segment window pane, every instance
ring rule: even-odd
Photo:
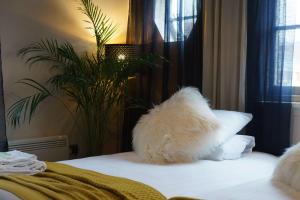
[[[288,86],[292,85],[293,69],[294,68],[293,63],[294,46],[295,36],[295,30],[291,30],[285,31],[286,30],[276,31],[276,39],[274,60],[275,70],[275,84],[278,85],[283,85]]]
[[[165,32],[165,0],[155,0],[155,15],[154,17],[155,23],[160,33],[160,34],[164,40]]]
[[[180,27],[180,22],[179,24],[178,20],[173,20],[170,24],[170,39],[171,41],[184,40],[188,37],[191,32],[192,28],[193,30],[194,22],[196,20],[192,19],[181,20],[182,31],[178,30]]]
[[[179,6],[180,1],[178,0],[170,0],[170,18],[173,19],[178,18],[180,5]]]
[[[295,33],[294,53],[293,58],[293,86],[295,86],[300,87],[300,31],[298,28]]]
[[[180,17],[190,16],[196,16],[197,14],[197,1],[195,0],[170,0],[170,18],[173,19]],[[183,15],[181,16],[180,16],[180,12]]]
[[[166,0],[155,0],[155,22],[163,39],[168,39],[168,42],[172,42],[185,40],[190,34],[196,21],[198,13],[197,4],[198,0],[169,0],[170,5],[165,5]],[[169,10],[169,16],[165,16],[166,12],[165,11],[165,6],[168,6]],[[168,30],[166,27],[165,21],[165,17],[167,17],[168,24],[167,22]],[[168,38],[164,38],[167,34]],[[166,33],[166,29],[168,32]]]
[[[186,38],[188,36],[193,28],[195,21],[195,19],[188,19],[184,21],[184,31]]]
[[[300,33],[300,29],[295,29],[297,30],[282,31],[278,31],[276,35],[276,41],[277,43],[275,51],[276,51],[275,56],[275,65],[284,65],[283,69],[285,70],[283,71],[279,70],[275,71],[275,83],[276,85],[280,85],[282,80],[282,85],[290,86],[292,80],[292,85],[295,87],[300,87]],[[281,69],[281,66],[279,66],[274,69]]]
[[[300,25],[300,0],[279,0],[277,4],[277,17],[276,22],[278,26],[295,25]]]
[[[183,11],[185,16],[197,16],[197,1],[195,0],[182,0],[183,6]]]

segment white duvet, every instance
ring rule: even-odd
[[[300,194],[271,184],[269,180],[272,174],[274,168],[277,162],[277,158],[268,154],[254,152],[238,160],[214,161],[210,161],[204,160],[189,164],[177,164],[161,166],[141,163],[137,157],[132,151],[128,153],[124,153],[105,156],[92,157],[74,160],[63,161],[62,163],[68,164],[73,166],[96,171],[102,173],[115,176],[123,177],[142,182],[155,188],[168,197],[181,196],[193,197],[205,199],[220,199],[225,200],[229,199],[236,200],[252,199],[259,200],[275,200],[300,199]],[[10,193],[2,191],[0,194],[0,199],[11,200],[19,199]]]

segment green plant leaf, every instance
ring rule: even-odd
[[[30,122],[34,114],[40,103],[44,101],[47,97],[52,96],[51,92],[41,84],[31,79],[23,79],[17,83],[22,84],[29,86],[34,89],[38,91],[38,92],[34,94],[20,99],[10,106],[8,110],[7,116],[9,120],[9,124],[14,128],[15,128],[20,125],[21,121],[23,118],[22,122],[26,122],[25,121],[28,116],[29,123]]]
[[[104,14],[98,6],[94,4],[92,0],[81,0],[82,6],[83,7],[79,7],[79,9],[83,14],[87,16],[89,20],[84,20],[89,26],[86,28],[93,30],[96,39],[98,52],[97,53],[98,58],[102,52],[103,54],[102,49],[103,49],[105,44],[109,41],[115,32],[116,30],[116,25],[113,24],[108,16]]]

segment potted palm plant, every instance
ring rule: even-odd
[[[47,62],[52,70],[55,70],[55,74],[44,84],[28,78],[22,79],[18,83],[24,84],[32,88],[36,91],[33,95],[27,96],[20,99],[10,106],[7,114],[9,123],[12,127],[16,127],[26,121],[30,122],[38,106],[46,99],[50,97],[54,97],[58,98],[58,92],[63,92],[72,101],[76,103],[77,108],[74,112],[81,113],[84,117],[86,123],[90,154],[95,155],[101,154],[102,148],[104,142],[103,138],[107,130],[109,116],[113,107],[121,102],[126,93],[126,89],[129,77],[133,76],[139,69],[142,64],[144,66],[153,63],[152,56],[149,55],[142,58],[128,59],[124,59],[120,60],[103,56],[105,44],[109,41],[116,30],[116,26],[111,21],[91,0],[81,0],[79,10],[89,19],[84,21],[88,24],[87,28],[93,31],[96,42],[96,52],[79,54],[76,52],[71,43],[67,42],[61,43],[54,39],[44,39],[30,45],[20,50],[18,54],[24,58],[27,64],[33,65],[39,62]]]

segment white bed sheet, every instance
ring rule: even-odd
[[[133,152],[124,153],[104,156],[92,157],[61,162],[67,164],[77,167],[91,170],[110,175],[123,177],[142,182],[158,190],[167,197],[182,196],[210,199],[220,199],[219,197],[226,199],[231,199],[230,193],[234,192],[229,190],[232,188],[237,188],[241,185],[252,183],[259,180],[269,180],[270,177],[277,162],[277,158],[271,155],[257,152],[252,153],[238,160],[218,161],[212,161],[204,160],[189,164],[161,165],[143,164]],[[239,193],[240,197],[234,199],[242,199],[244,191]],[[253,184],[251,189],[255,189],[255,184]],[[271,191],[266,185],[267,192]],[[278,198],[278,200],[286,200],[283,198]],[[218,194],[222,196],[213,196]],[[242,190],[246,191],[246,187]],[[223,195],[228,195],[229,198]],[[1,200],[1,192],[0,197]]]
[[[272,182],[269,178],[265,178],[247,183],[232,187],[217,191],[218,192],[204,194],[205,198],[211,200],[300,200],[300,192],[296,191],[291,188],[279,183]]]
[[[212,161],[204,160],[188,164],[157,165],[141,163],[135,153],[130,152],[128,153],[124,153],[106,156],[93,157],[75,160],[65,161],[63,163],[82,168],[92,170],[106,174],[116,176],[123,177],[142,182],[156,189],[168,197],[181,196],[205,198],[205,195],[226,188],[235,186],[260,179],[270,177],[277,161],[277,158],[268,154],[254,152],[238,160],[218,161]]]

